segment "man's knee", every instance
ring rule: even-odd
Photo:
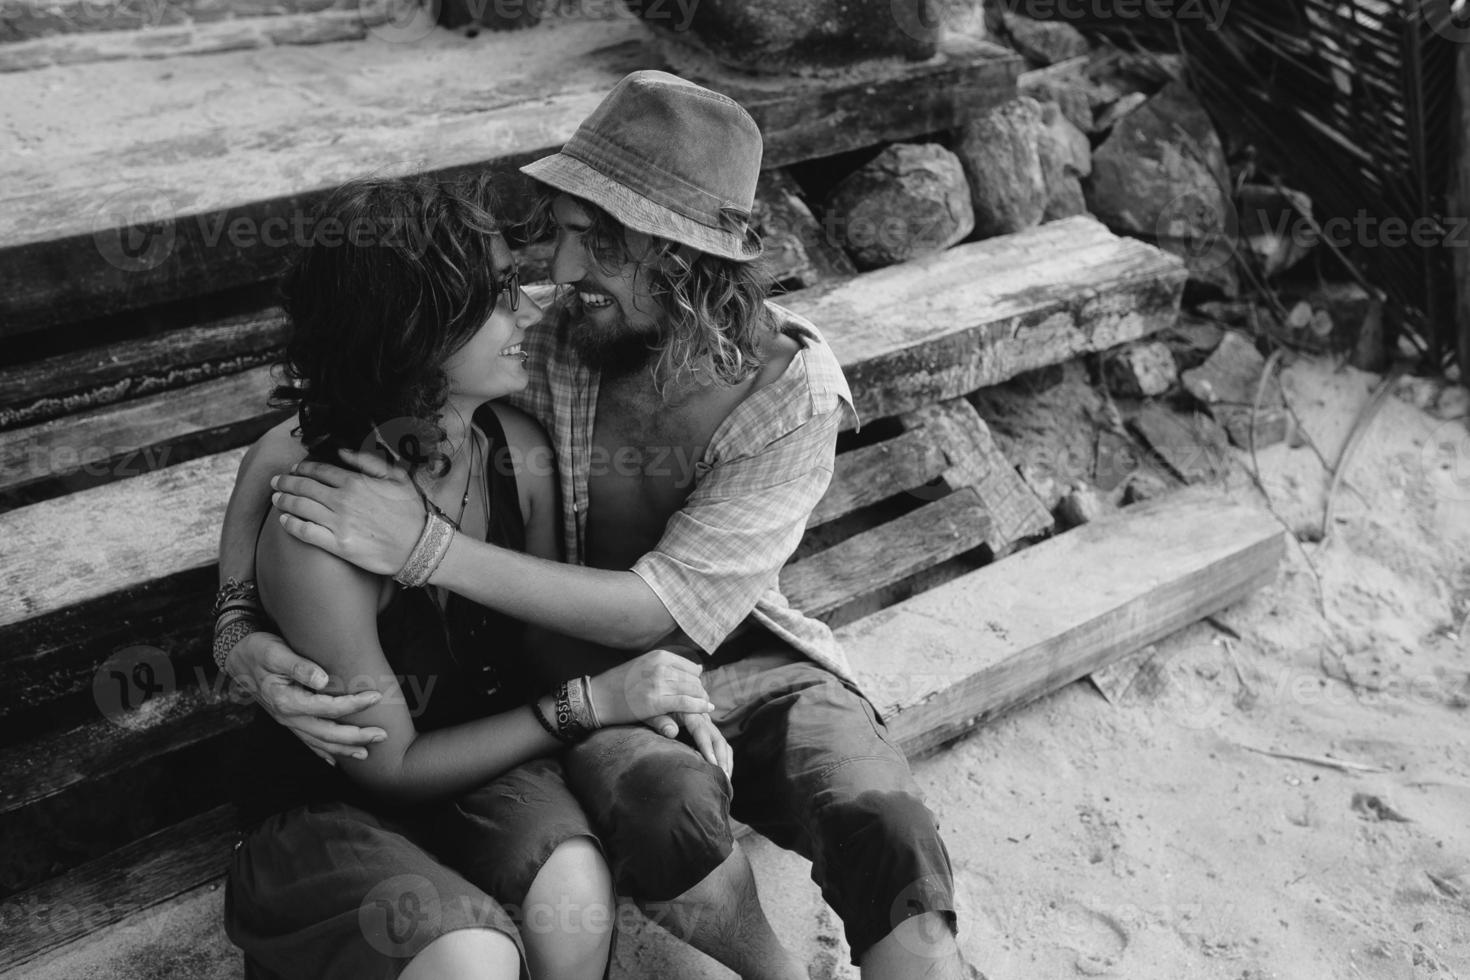
[[[729,788],[721,773],[690,751],[646,752],[623,769],[610,789],[609,826],[601,828],[611,852],[614,876],[619,892],[642,901],[666,901],[681,894],[705,878],[729,856],[734,841],[729,824]]]
[[[854,956],[869,948],[905,920],[929,912],[943,913],[943,920],[953,924],[953,870],[933,814],[915,792],[896,790],[870,790],[843,796],[818,809],[819,867],[813,866],[827,900],[842,917]]]

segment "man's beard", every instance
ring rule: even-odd
[[[615,321],[605,326],[593,324],[579,304],[573,313],[566,341],[583,364],[607,377],[624,377],[648,366],[657,355],[657,332],[650,330],[646,331],[630,326],[619,308]]]

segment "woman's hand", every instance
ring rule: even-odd
[[[363,728],[334,721],[361,711],[380,701],[381,694],[375,690],[337,696],[319,692],[328,684],[328,675],[316,664],[293,652],[278,635],[255,631],[234,645],[225,663],[225,669],[238,686],[249,693],[275,721],[286,727],[323,760],[334,765],[336,756],[366,758],[368,745],[384,740],[388,734],[381,728]]]
[[[297,465],[290,474],[272,478],[273,502],[283,513],[281,520],[286,531],[298,540],[321,549],[367,571],[382,575],[394,575],[402,568],[424,528],[424,503],[404,468],[392,466],[374,454],[342,450],[340,457],[358,472],[308,460]]]

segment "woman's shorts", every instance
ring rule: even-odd
[[[540,759],[526,764],[453,801],[415,809],[410,816],[385,816],[345,802],[305,805],[274,815],[241,836],[233,854],[225,900],[226,933],[245,953],[248,980],[372,980],[396,978],[415,956],[438,937],[463,928],[488,928],[509,936],[519,948],[525,978],[525,950],[516,924],[528,890],[547,859],[563,842],[582,835],[596,840],[579,805],[567,790],[558,760]]]

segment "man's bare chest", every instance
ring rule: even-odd
[[[698,467],[715,432],[744,393],[734,388],[703,392],[672,404],[664,403],[650,391],[624,382],[600,386],[590,449],[588,475],[588,562],[598,567],[625,568],[656,545],[669,518],[681,508],[694,488]]]

